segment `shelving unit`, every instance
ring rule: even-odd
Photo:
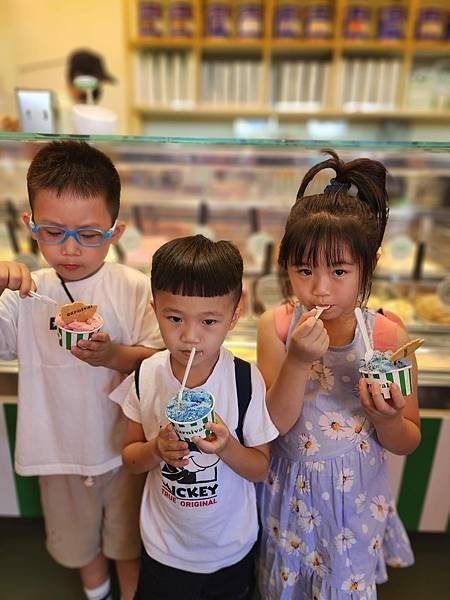
[[[153,37],[138,37],[138,13],[140,0],[125,0],[129,57],[129,131],[139,134],[146,119],[195,120],[233,120],[241,117],[264,119],[275,118],[291,122],[309,119],[383,120],[392,119],[450,124],[450,89],[445,100],[428,97],[429,108],[421,109],[420,99],[412,102],[410,81],[419,63],[426,70],[431,61],[450,59],[450,41],[416,41],[414,32],[422,0],[411,0],[405,3],[407,10],[404,39],[388,41],[344,39],[343,24],[349,0],[334,0],[333,6],[332,38],[323,40],[293,39],[276,39],[272,37],[276,0],[268,0],[263,3],[263,36],[258,39],[212,39],[205,36],[204,0],[192,0],[193,14],[193,36],[187,38]],[[354,97],[349,97],[349,90],[354,92]]]

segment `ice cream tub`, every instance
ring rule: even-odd
[[[178,401],[178,394],[172,397],[169,401],[166,408],[166,418],[172,423],[177,434],[180,440],[190,442],[194,436],[205,438],[211,434],[210,430],[206,428],[206,423],[214,421],[214,413],[215,401],[214,397],[211,393],[204,389],[183,390],[181,401]]]
[[[390,383],[394,383],[398,385],[402,394],[406,396],[412,393],[413,388],[412,377],[412,366],[409,362],[405,366],[397,367],[392,363],[392,369],[384,371],[369,370],[367,367],[361,367],[359,371],[362,377],[368,381],[369,389],[373,383],[379,384],[381,393],[384,399],[388,399],[391,397],[389,387]]]
[[[91,338],[93,334],[99,332],[101,329],[102,325],[96,328],[89,331],[77,331],[64,328],[56,324],[59,345],[68,350],[77,345],[78,342],[82,340],[87,340]]]
[[[96,313],[93,316],[85,321],[77,321],[77,320],[67,323],[63,320],[60,313],[56,318],[55,322],[59,344],[62,347],[69,350],[81,340],[87,340],[91,338],[93,334],[99,332],[103,325],[103,320],[101,316]]]

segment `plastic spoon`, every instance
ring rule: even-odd
[[[363,315],[361,310],[358,306],[354,311],[356,318],[363,340],[366,350],[364,357],[366,362],[369,362],[373,355],[374,351],[371,345],[368,332],[365,324]]]
[[[314,317],[317,321],[318,320],[322,313],[330,308],[330,305],[327,305],[323,306],[315,306],[316,310],[316,313]]]
[[[30,290],[28,293],[28,296],[38,299],[46,303],[58,306],[58,304],[56,301],[49,297],[44,295],[41,295],[35,292]]]
[[[180,391],[179,389],[177,400],[178,404],[180,404],[182,400],[182,396],[186,383],[192,363],[195,355],[196,349],[197,348],[193,347],[190,354],[184,375],[181,386]]]

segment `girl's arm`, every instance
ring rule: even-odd
[[[329,340],[321,320],[314,319],[315,312],[311,311],[303,315],[293,334],[287,353],[284,344],[278,337],[275,326],[275,310],[272,309],[263,314],[260,319],[257,338],[257,364],[264,378],[267,389],[266,401],[271,419],[281,435],[287,433],[297,421],[300,416],[302,409],[305,389],[312,363],[323,355],[328,347]]]
[[[384,448],[392,453],[402,455],[409,454],[415,450],[419,444],[421,439],[419,410],[417,392],[417,364],[414,354],[412,360],[413,392],[408,396],[404,397],[401,393],[399,388],[396,384],[391,384],[391,400],[386,402],[379,391],[372,388],[372,393],[370,393],[365,380],[361,379],[359,385],[362,405],[375,427],[379,441]],[[398,327],[398,347],[408,342],[409,338],[403,328]]]
[[[188,444],[179,440],[171,425],[162,428],[157,436],[151,440],[147,441],[141,424],[127,418],[127,426],[122,453],[123,462],[126,468],[133,473],[137,474],[150,471],[159,465],[162,460],[175,467],[181,467],[187,464],[188,460],[180,458],[188,453]]]

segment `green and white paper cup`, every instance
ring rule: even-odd
[[[373,383],[379,384],[382,396],[386,399],[391,398],[389,387],[389,383],[396,383],[404,396],[411,394],[413,389],[412,378],[412,366],[411,364],[404,367],[396,368],[386,372],[369,371],[363,367],[359,369],[361,376],[366,379],[370,388]]]
[[[180,440],[190,442],[194,436],[197,436],[204,439],[211,435],[211,430],[207,429],[205,426],[207,422],[214,422],[215,416],[214,410],[215,404],[214,396],[209,392],[206,393],[210,396],[211,403],[210,410],[202,417],[196,420],[190,421],[178,421],[169,417],[166,409],[166,416],[170,423],[172,423],[177,434]],[[175,396],[171,400],[177,397]]]
[[[93,334],[101,330],[102,325],[90,331],[74,331],[67,329],[60,327],[62,326],[56,325],[59,345],[68,350],[71,350],[72,347],[77,345],[78,342],[82,340],[87,340],[91,338]]]

